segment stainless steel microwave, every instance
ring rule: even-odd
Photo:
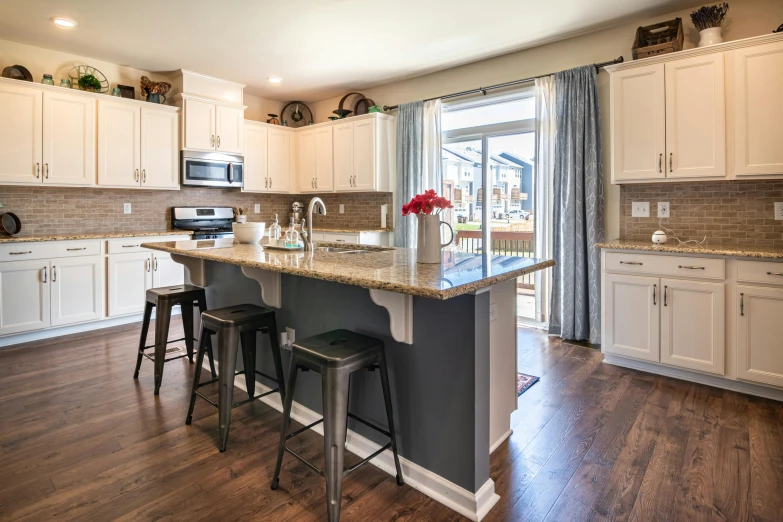
[[[181,151],[181,167],[182,185],[189,186],[224,187],[242,187],[244,174],[242,156],[213,152]]]

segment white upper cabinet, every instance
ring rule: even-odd
[[[293,172],[292,165],[292,134],[290,130],[281,128],[276,126],[271,126],[268,131],[268,138],[267,152],[268,156],[267,173],[268,178],[267,191],[271,192],[284,193],[288,192],[290,187],[290,180]]]
[[[151,108],[142,107],[141,112],[141,186],[149,188],[179,188],[178,146],[178,118],[176,112],[156,110]]]
[[[42,179],[45,184],[74,185],[94,185],[96,181],[96,126],[95,113],[96,101],[92,98],[65,92],[43,92],[43,156]]]
[[[714,178],[726,176],[724,63],[723,52],[665,63],[666,99],[666,178]]]
[[[334,168],[335,190],[340,191],[391,191],[391,175],[393,168],[392,153],[393,155],[392,120],[384,117],[361,118],[334,126]]]
[[[315,130],[315,186],[318,191],[327,192],[334,190],[334,162],[333,139],[333,127],[327,126]]]
[[[42,154],[42,115],[43,97],[41,91],[25,87],[0,83],[0,144],[0,183],[26,183],[33,184],[41,182]]]
[[[244,109],[240,109],[232,107],[217,106],[216,131],[216,150],[222,152],[238,154],[243,152],[244,129]]]
[[[266,192],[268,188],[268,155],[267,151],[268,131],[268,127],[264,124],[253,122],[245,122],[244,128],[245,136],[244,142],[246,149],[244,155],[244,175],[242,192]]]
[[[353,133],[353,190],[373,191],[377,189],[382,176],[377,170],[379,166],[378,158],[384,149],[376,144],[379,125],[384,123],[380,120],[364,120],[354,123]]]
[[[184,99],[183,113],[184,131],[183,136],[184,140],[183,149],[193,150],[210,151],[215,150],[216,142],[216,118],[217,108],[215,104],[198,100]]]
[[[772,176],[783,175],[783,83],[783,41],[752,47],[744,48],[733,51],[733,92],[734,130],[733,137],[734,159],[734,172],[737,177],[756,176]]]
[[[353,189],[354,166],[354,123],[348,122],[333,126],[333,136],[334,146],[333,150],[334,158],[334,170],[335,188],[339,191],[349,191]]]
[[[140,185],[141,175],[141,111],[139,106],[103,100],[99,100],[98,105],[98,184],[107,186],[120,187],[136,187]]]
[[[666,116],[664,70],[663,63],[613,73],[611,77],[611,96],[612,176],[613,182],[636,180],[653,180],[665,178],[664,159],[666,142],[665,123]]]
[[[299,147],[300,163],[299,190],[303,193],[330,192],[334,190],[335,184],[334,176],[337,168],[338,155],[336,149],[339,145],[336,140],[340,137],[339,132],[340,125],[329,125],[303,131],[300,136]]]

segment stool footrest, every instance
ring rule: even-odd
[[[219,407],[218,404],[213,401],[201,393],[197,391],[196,390],[196,395],[200,397],[213,406],[217,408]]]
[[[391,433],[353,414],[349,412],[348,417],[357,421],[387,436],[387,437],[391,437]]]
[[[372,454],[353,466],[343,471],[343,478],[347,476],[350,473],[354,471],[374,458],[384,451],[392,447],[392,443],[390,442]]]
[[[273,393],[279,393],[279,388],[274,389],[259,395],[254,395],[254,396],[239,402],[233,404],[232,409],[262,398],[267,396]],[[205,396],[200,392],[196,390],[196,395],[200,397],[216,408],[219,408],[219,405],[210,399]],[[216,382],[217,382],[217,378],[213,380],[199,385],[198,387]]]
[[[177,342],[184,341],[188,338],[184,337],[179,339],[169,340],[165,344],[169,344]],[[153,345],[149,345],[144,347],[144,350],[148,349],[153,348],[155,347],[154,343]],[[194,338],[194,343],[198,342],[198,340]]]
[[[315,466],[304,458],[289,448],[286,444],[283,449],[296,458],[311,469],[317,473],[322,477],[324,477],[323,471]]]
[[[183,358],[188,357],[187,353],[179,356],[170,358],[165,358],[163,363]],[[154,362],[155,358],[154,354],[152,355],[142,352],[142,355],[147,359]]]
[[[308,430],[324,421],[323,417],[322,419],[316,421],[286,436],[286,440],[289,440]]]

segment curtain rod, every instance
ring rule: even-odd
[[[424,101],[430,101],[439,99],[443,100],[474,94],[479,94],[486,95],[486,92],[490,90],[500,89],[531,82],[536,80],[536,79],[552,75],[550,74],[533,77],[504,83],[476,89],[454,93],[442,96],[426,99]],[[616,59],[610,61],[593,64],[598,69],[611,65],[623,63],[625,59],[621,56]],[[383,111],[389,111],[397,109],[398,105],[392,106],[384,106]]]

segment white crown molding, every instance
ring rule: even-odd
[[[192,71],[184,69],[179,69],[173,74],[167,78],[174,79],[181,77],[185,74],[198,77],[212,81],[239,87],[244,89],[247,85],[211,76],[205,74]]]
[[[710,46],[699,48],[695,48],[668,54],[630,61],[615,65],[605,67],[605,70],[610,73],[625,70],[678,60],[723,52],[770,43],[783,41],[783,33],[772,33],[744,39],[726,42]]]
[[[239,109],[247,109],[246,105],[232,103],[199,96],[192,95],[181,93],[175,95],[172,99],[175,103],[184,100],[190,100],[202,102],[220,106],[222,106]]]

